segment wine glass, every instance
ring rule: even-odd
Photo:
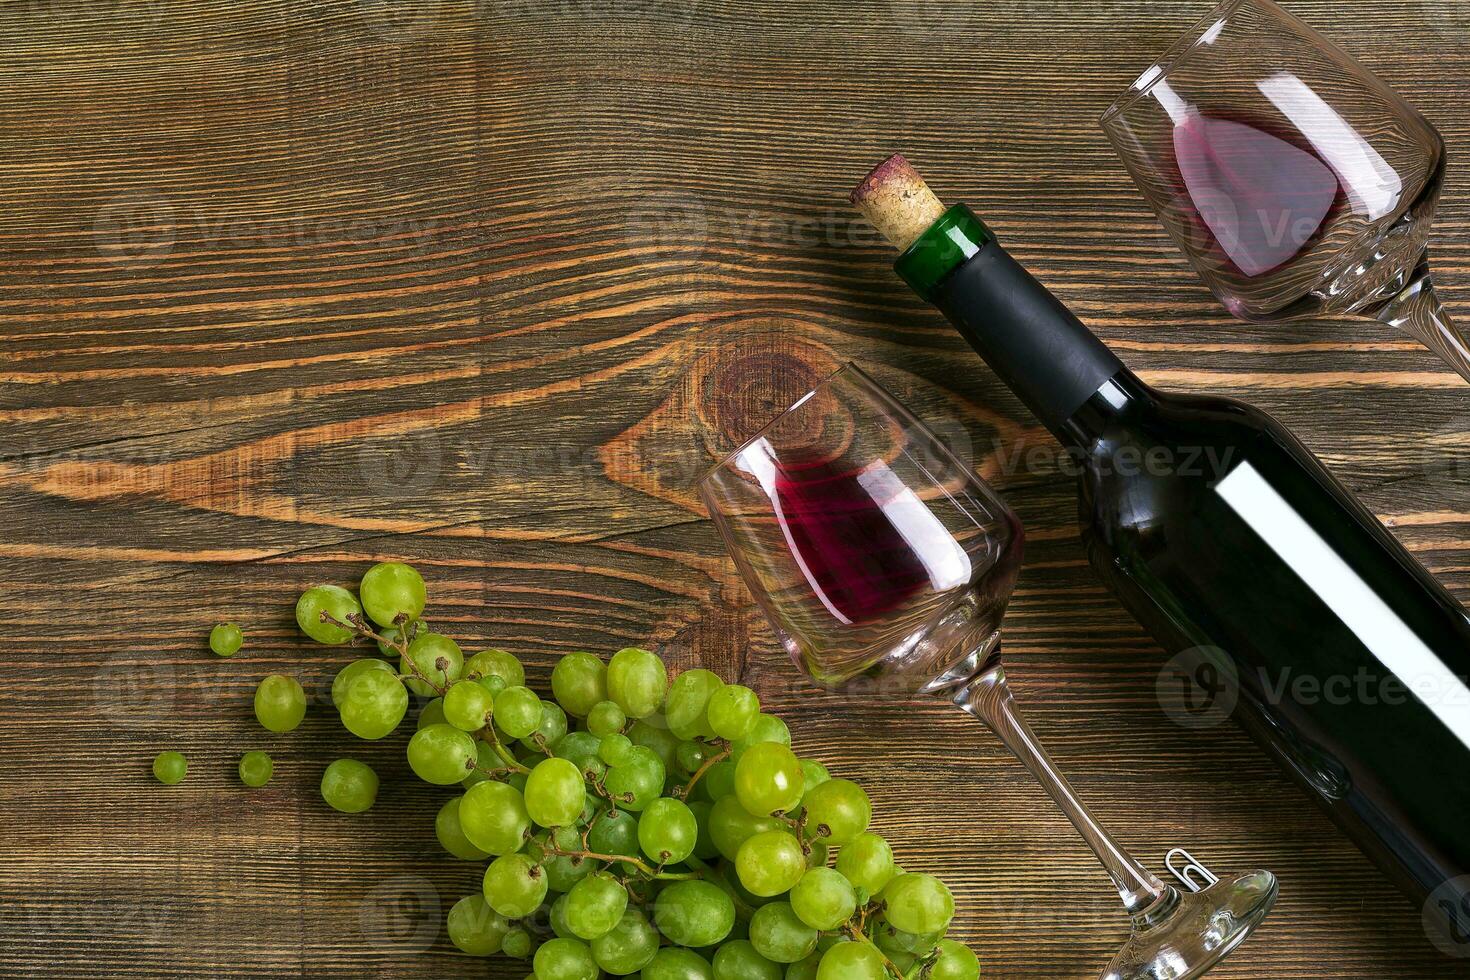
[[[1000,624],[1021,564],[1022,528],[1004,501],[908,410],[856,366],[847,365],[707,473],[699,489],[743,577],[797,666],[823,687],[887,697],[923,694],[945,697],[989,726],[1038,780],[1090,845],[1112,880],[1132,921],[1133,933],[1102,975],[1105,980],[1180,980],[1201,975],[1243,941],[1265,917],[1276,898],[1277,880],[1268,871],[1230,876],[1198,894],[1182,894],[1140,865],[1093,819],[1017,712],[1000,658]]]
[[[1470,381],[1470,346],[1435,294],[1428,266],[1428,235],[1443,184],[1447,155],[1442,137],[1423,116],[1350,55],[1271,0],[1228,0],[1219,4],[1132,85],[1103,115],[1101,124],[1133,178],[1193,267],[1232,314],[1244,320],[1265,322],[1326,314],[1355,314],[1380,320],[1411,334]]]

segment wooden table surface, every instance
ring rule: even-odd
[[[699,663],[750,683],[792,723],[799,748],[866,782],[904,865],[943,873],[960,897],[959,935],[976,947],[992,980],[1094,978],[1125,932],[1113,895],[1086,848],[993,737],[944,704],[852,703],[808,689],[777,650],[690,489],[701,468],[843,360],[857,361],[933,420],[1009,495],[1029,528],[1028,562],[1008,623],[1011,676],[1036,728],[1103,820],[1155,867],[1178,844],[1220,869],[1273,868],[1283,897],[1265,929],[1214,975],[1224,978],[1451,978],[1470,970],[1433,952],[1412,909],[1233,725],[1198,733],[1171,724],[1154,696],[1162,654],[1087,571],[1074,527],[1073,491],[1042,432],[954,334],[900,285],[875,237],[849,213],[844,194],[882,154],[903,148],[948,197],[973,203],[1025,261],[1152,383],[1244,397],[1285,419],[1452,589],[1470,596],[1470,389],[1422,348],[1370,322],[1253,327],[1231,322],[1175,254],[1094,123],[1113,95],[1203,11],[1196,0],[442,0],[12,0],[0,6],[0,669],[0,974],[9,977],[485,977],[441,937],[441,917],[479,873],[440,854],[430,824],[440,794],[408,777],[400,739],[363,747],[319,703],[341,655],[306,645],[293,630],[290,604],[307,583],[352,583],[373,559],[412,560],[431,581],[430,621],[467,644],[512,647],[542,680],[558,654],[647,643],[680,668]],[[1296,0],[1292,8],[1346,43],[1440,126],[1457,161],[1470,160],[1470,6],[1450,0]],[[1470,169],[1454,167],[1434,241],[1447,299],[1470,317]],[[317,703],[298,733],[269,737],[250,717],[253,683],[274,670],[305,678]],[[385,775],[377,808],[358,819],[329,812],[316,793],[324,762],[351,752]],[[248,793],[233,775],[239,753],[255,747],[276,755],[276,781]],[[148,761],[165,746],[190,753],[189,780],[170,790],[152,782]],[[204,636],[223,618],[247,625],[248,647],[231,661],[211,657]],[[494,961],[489,976],[522,977],[526,966]]]

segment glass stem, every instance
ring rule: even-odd
[[[1461,376],[1470,382],[1470,344],[1447,313],[1433,284],[1426,251],[1405,288],[1386,305],[1373,314],[1376,318],[1406,333],[1423,344],[1455,369]]]
[[[1016,757],[1036,778],[1093,850],[1117,888],[1126,909],[1141,930],[1170,914],[1180,899],[1176,890],[1165,884],[1131,857],[1118,842],[1095,821],[1019,714],[1007,682],[1003,667],[996,661],[955,695],[955,703],[990,727]]]

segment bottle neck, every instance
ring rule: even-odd
[[[979,354],[1058,439],[1070,445],[1090,445],[1109,411],[1120,411],[1128,399],[1148,390],[1066,307],[1002,248],[985,226],[962,204],[951,209],[898,259],[897,271],[916,291],[938,307]]]

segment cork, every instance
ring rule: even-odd
[[[900,154],[895,154],[876,167],[851,194],[851,201],[896,249],[905,251],[946,212],[944,206],[909,162]]]

